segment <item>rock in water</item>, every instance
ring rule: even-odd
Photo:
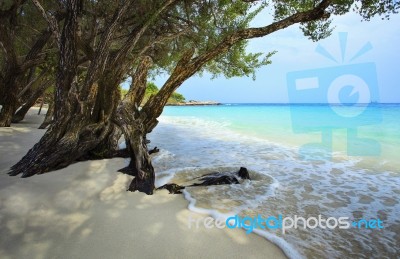
[[[181,190],[185,188],[185,186],[181,186],[177,184],[172,183],[170,184],[166,184],[162,186],[157,188],[156,190],[165,189],[167,189],[168,190],[170,194],[181,194],[182,192]]]
[[[180,194],[185,187],[208,186],[215,185],[234,184],[238,184],[240,183],[237,177],[232,173],[225,173],[216,172],[210,173],[197,178],[201,183],[195,183],[191,185],[187,186],[181,186],[177,184],[172,183],[163,185],[163,186],[157,188],[157,190],[163,189],[167,189],[170,194]],[[236,174],[242,179],[247,179],[251,180],[248,171],[245,167],[241,167],[239,171]]]
[[[243,179],[247,179],[251,180],[247,168],[243,167],[242,166],[238,172],[238,176],[242,178]]]
[[[152,148],[154,149],[149,150],[148,154],[149,152],[149,155],[156,153],[158,153],[160,150],[156,147]]]
[[[212,173],[204,175],[199,178],[200,181],[204,181],[201,183],[196,183],[191,186],[207,186],[211,185],[232,184],[239,184],[239,181],[236,176],[233,175],[228,173],[224,173],[214,172],[216,173]],[[241,167],[237,173],[238,176],[242,179],[247,179],[251,180],[247,168],[243,167]]]
[[[239,182],[237,178],[235,176],[222,174],[220,173],[216,173],[212,174],[209,174],[204,176],[199,179],[204,182],[200,183],[196,183],[190,186],[208,186],[212,185],[231,184],[239,184]]]

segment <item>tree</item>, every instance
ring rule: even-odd
[[[39,95],[44,91],[43,87],[32,89],[38,81],[47,76],[49,71],[44,69],[42,66],[52,56],[50,51],[46,55],[43,51],[46,46],[51,47],[49,41],[52,33],[47,29],[46,23],[40,19],[40,15],[35,11],[34,7],[30,2],[19,0],[17,1],[3,1],[0,7],[0,41],[1,45],[0,52],[0,103],[2,106],[0,113],[0,127],[9,127],[14,114],[20,104],[28,103],[14,119],[14,121],[18,121],[23,116],[28,104],[32,102],[32,98]],[[54,19],[62,19],[62,14],[57,12]],[[31,28],[34,22],[36,28]]]
[[[196,73],[208,71],[216,75],[222,74],[228,77],[252,75],[257,68],[269,64],[273,51],[266,54],[246,52],[247,40],[267,35],[295,24],[299,24],[305,35],[315,41],[330,35],[330,14],[342,15],[353,8],[365,19],[378,15],[387,15],[397,12],[399,4],[395,1],[348,1],[344,0],[294,1],[202,0],[198,1],[191,0],[137,1],[124,0],[111,2],[75,0],[61,1],[58,6],[50,5],[42,6],[37,0],[31,0],[48,25],[49,30],[57,43],[59,59],[56,77],[55,106],[54,121],[39,142],[10,170],[9,174],[26,177],[62,168],[78,160],[113,157],[122,154],[118,149],[118,141],[122,134],[127,144],[126,153],[132,158],[129,166],[121,171],[135,176],[129,188],[150,194],[154,191],[155,174],[147,148],[146,136],[158,124],[157,120],[168,100],[182,83]],[[161,71],[169,72],[170,76],[158,92],[151,96],[143,106],[139,108],[146,93],[148,77]],[[273,23],[257,28],[249,28],[249,23],[263,8],[272,8],[274,19]],[[127,94],[121,101],[119,85],[129,76],[133,78]],[[62,22],[53,14],[62,13]]]

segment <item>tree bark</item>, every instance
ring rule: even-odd
[[[54,111],[54,121],[39,142],[16,164],[10,169],[9,175],[20,175],[26,177],[47,172],[65,167],[87,156],[107,156],[117,149],[120,132],[110,120],[115,112],[120,96],[115,89],[99,97],[103,102],[98,115],[92,117],[93,101],[96,95],[95,91],[86,91],[93,88],[91,84],[89,87],[87,82],[94,82],[96,78],[88,74],[83,84],[78,86],[78,50],[77,46],[78,40],[78,19],[82,5],[82,0],[68,0],[66,4],[66,14],[62,32],[60,36],[60,57],[57,74],[54,108],[50,107],[47,119],[41,126],[43,129],[50,120],[53,109]],[[99,51],[97,62],[108,59],[101,55],[107,55],[106,51]],[[111,34],[105,40],[110,40]],[[110,45],[106,41],[105,46]],[[103,154],[106,150],[109,154]],[[96,71],[95,75],[100,73]]]
[[[17,10],[22,1],[15,1],[13,5],[11,5],[10,9],[0,14],[0,40],[1,46],[5,51],[4,55],[5,61],[4,72],[1,85],[2,94],[1,92],[2,107],[0,114],[0,127],[10,127],[11,123],[12,117],[17,107],[17,97],[18,87],[17,76],[21,73],[17,58],[14,44],[15,36],[15,32],[14,28],[18,25],[16,24]]]
[[[148,152],[146,137],[147,131],[143,123],[143,117],[141,117],[138,108],[138,104],[140,104],[144,95],[143,94],[146,88],[147,82],[147,77],[149,69],[152,64],[151,58],[145,56],[140,63],[133,77],[130,88],[124,99],[120,104],[117,111],[116,122],[121,129],[124,135],[126,141],[127,147],[130,152],[131,160],[129,166],[121,170],[135,176],[128,189],[130,191],[139,191],[150,195],[153,194],[155,187],[155,173],[151,162],[151,158]]]
[[[44,121],[42,123],[39,127],[39,129],[44,129],[52,123],[54,114],[54,102],[55,101],[51,100],[48,105],[48,109],[46,114],[45,117]]]
[[[22,174],[22,178],[59,169],[86,158],[101,157],[106,157],[117,150],[120,133],[110,119],[115,113],[120,96],[116,87],[100,96],[96,91],[89,91],[87,100],[82,100],[85,84],[78,86],[77,77],[78,73],[77,44],[78,17],[81,5],[81,0],[69,0],[66,5],[67,12],[61,36],[60,55],[57,77],[54,112],[54,121],[41,139],[18,163],[11,167],[9,174],[14,175]],[[98,97],[102,102],[101,108],[95,117],[92,112],[94,96]],[[111,88],[120,83],[111,83]]]
[[[88,151],[96,147],[96,145],[104,139],[109,129],[110,123],[98,124],[91,122],[86,113],[87,108],[79,102],[77,95],[77,83],[76,79],[77,71],[77,42],[78,16],[80,12],[81,4],[81,0],[71,0],[66,2],[67,13],[61,37],[60,54],[60,58],[57,76],[57,86],[55,102],[55,121],[40,140],[18,163],[11,167],[9,174],[14,175],[22,174],[22,178],[62,168],[72,163]]]
[[[123,127],[123,132],[131,132],[128,138],[131,150],[131,161],[130,166],[133,166],[136,173],[136,177],[132,181],[128,189],[128,190],[133,192],[138,191],[143,192],[149,195],[153,194],[155,187],[155,172],[151,162],[151,158],[148,152],[143,135],[143,129],[138,125],[135,127]]]
[[[41,99],[40,107],[39,108],[38,115],[40,115],[44,104],[44,100],[45,98],[44,95]]]
[[[10,94],[6,94],[4,99],[3,101],[2,108],[0,114],[0,127],[10,127],[13,115],[16,109],[17,103],[16,105],[17,100],[15,94],[13,93],[8,93]]]
[[[5,87],[2,99],[3,99],[1,112],[0,113],[0,127],[10,127],[11,125],[12,118],[18,106],[18,100],[17,96],[18,86],[17,75],[19,71],[16,63],[12,64],[10,63],[7,70],[6,75],[4,82]]]
[[[75,114],[72,119],[61,122],[54,122],[41,139],[18,163],[11,167],[9,174],[14,176],[22,173],[22,177],[29,177],[36,174],[40,174],[65,167],[73,163],[89,151],[95,148],[106,136],[110,125],[95,125],[87,123],[87,119],[80,115]]]
[[[35,104],[37,99],[41,96],[48,87],[50,82],[45,82],[42,86],[35,90],[25,104],[23,104],[21,108],[16,112],[12,118],[12,123],[17,123],[23,120],[25,116],[31,107]]]
[[[27,54],[23,62],[18,62],[15,43],[15,29],[18,25],[17,23],[18,9],[25,1],[17,0],[19,1],[14,1],[9,10],[3,11],[0,15],[0,41],[5,51],[5,72],[3,77],[3,83],[0,87],[3,96],[0,99],[2,102],[2,109],[0,113],[0,127],[9,127],[11,124],[12,118],[19,105],[19,93],[21,89],[21,85],[22,79],[25,75],[25,71],[39,63],[38,58],[40,52],[43,48],[51,35],[47,30],[42,33]]]

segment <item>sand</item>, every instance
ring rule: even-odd
[[[6,174],[8,168],[20,159],[40,138],[45,132],[37,128],[45,116],[36,114],[38,109],[32,108],[24,121],[9,128],[0,128],[0,258],[149,258],[286,258],[280,249],[265,239],[254,234],[246,235],[243,230],[197,228],[188,226],[189,217],[195,219],[207,217],[187,210],[188,202],[180,195],[171,195],[164,191],[158,191],[155,195],[149,196],[139,193],[125,192],[132,177],[115,172],[126,164],[125,159],[120,159],[80,162],[61,170],[24,179],[17,177],[11,177]]]

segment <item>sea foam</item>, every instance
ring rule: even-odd
[[[187,188],[184,193],[189,202],[189,209],[215,217],[222,214],[237,213],[241,215],[261,215],[265,217],[276,215],[309,217],[321,214],[326,217],[334,217],[347,216],[351,219],[368,218],[382,218],[386,227],[380,231],[368,229],[355,229],[336,231],[318,229],[308,230],[303,228],[289,231],[284,235],[276,231],[255,231],[282,248],[288,256],[295,258],[299,255],[312,258],[323,257],[349,257],[354,256],[365,258],[378,254],[383,256],[392,257],[400,253],[399,249],[396,245],[399,241],[396,234],[400,229],[400,221],[397,216],[400,212],[399,200],[392,195],[400,193],[400,174],[394,171],[378,170],[364,166],[360,166],[361,160],[346,157],[339,152],[333,153],[334,160],[322,159],[313,161],[299,159],[298,147],[275,142],[233,130],[228,118],[217,121],[193,117],[161,116],[159,125],[150,136],[153,144],[161,148],[160,154],[154,154],[154,163],[157,173],[157,186],[170,182],[183,183],[208,172],[219,171],[237,171],[241,165],[250,169],[252,181],[245,181],[239,185],[200,187]]]

